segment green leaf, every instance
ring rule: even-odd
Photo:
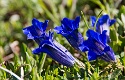
[[[55,18],[52,13],[51,13],[47,7],[47,5],[44,5],[46,4],[42,1],[44,0],[38,0],[38,2],[43,10],[44,10],[47,15],[51,20],[57,24],[59,24],[58,20],[56,19]],[[54,12],[55,14],[55,11]]]
[[[58,68],[57,68],[52,72],[56,75],[58,75],[59,71],[58,73]]]
[[[65,17],[66,17],[66,11],[64,7],[62,6],[64,5],[59,5],[59,12],[61,16],[60,17],[61,19]]]
[[[37,80],[37,75],[36,77],[37,73],[37,69],[38,68],[34,67],[32,69],[31,75],[31,79],[33,80]]]
[[[124,25],[125,25],[125,16],[122,12],[121,17],[121,19]],[[125,29],[125,28],[124,27],[124,29]]]
[[[47,80],[48,75],[50,67],[50,65],[48,65],[48,66],[45,73],[45,80]]]
[[[125,5],[122,5],[120,8],[118,15],[118,17],[120,17],[122,13],[125,14]]]
[[[117,43],[118,39],[118,38],[116,30],[114,28],[110,28],[110,37],[112,41],[116,41]]]
[[[18,65],[21,65],[20,59],[18,55],[16,54],[14,54],[14,69],[16,69],[20,66]]]
[[[41,53],[39,57],[38,69],[40,70],[38,70],[40,74],[41,71],[42,73],[43,68],[46,58],[47,54],[45,53]]]
[[[111,79],[109,80],[115,80],[113,79],[118,78],[119,74],[120,76],[121,69],[116,69],[111,75]]]
[[[91,80],[98,80],[99,77],[97,72],[94,72],[90,79]]]
[[[120,34],[119,39],[122,43],[121,42],[121,46],[122,50],[124,50],[125,42],[125,37],[122,37]]]
[[[72,3],[72,5],[69,12],[69,18],[73,18],[74,13],[76,9],[76,6],[77,0],[66,0],[71,2],[69,3]]]

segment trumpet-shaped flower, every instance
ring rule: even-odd
[[[35,54],[39,54],[44,52],[45,53],[46,53],[52,58],[58,62],[64,65],[69,67],[74,65],[75,61],[75,59],[67,49],[53,39],[53,32],[49,31],[49,33],[46,33],[45,31],[48,24],[48,23],[47,19],[44,23],[42,22],[37,21],[39,20],[33,19],[32,21],[32,25],[23,29],[24,34],[27,35],[28,39],[33,39],[38,43],[39,47],[33,50],[34,55]]]
[[[80,48],[84,53],[84,51],[88,51],[88,59],[89,61],[97,59],[98,57],[108,62],[115,62],[116,61],[114,52],[113,51],[109,45],[107,43],[106,31],[107,32],[105,29],[102,33],[103,34],[100,34],[96,32],[94,32],[94,31],[89,29],[87,32],[87,35],[88,39],[84,41],[82,45],[81,44]]]
[[[48,22],[50,21],[46,20],[44,21],[46,22],[40,22],[36,19],[34,18],[32,21],[32,25],[28,27],[24,28],[23,27],[23,32],[26,36],[27,34],[27,39],[34,39],[38,44],[43,40],[44,40],[46,34],[45,31],[48,25]],[[42,37],[39,39],[37,38]]]
[[[79,47],[80,44],[83,43],[83,39],[84,40],[81,33],[79,32],[78,31],[79,24],[80,20],[80,17],[76,17],[76,19],[75,20],[71,20],[67,18],[63,18],[61,22],[61,26],[58,26],[54,28],[55,32],[58,32],[56,33],[60,34],[65,37],[72,47],[78,50],[80,50]]]
[[[107,30],[107,34],[106,32],[107,37],[107,41],[110,42],[110,37],[109,36],[110,32],[109,27],[115,23],[117,21],[114,19],[110,19],[108,15],[104,15],[98,19],[96,26],[96,31],[101,34],[103,34],[101,33],[105,30]],[[96,22],[96,17],[95,16],[91,16],[91,21],[93,28]]]

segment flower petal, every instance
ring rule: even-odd
[[[104,25],[102,24],[107,23],[107,21],[109,18],[109,16],[107,15],[103,15],[100,19],[99,17],[99,21],[98,19],[100,25]]]
[[[55,27],[54,30],[55,31],[59,34],[60,34],[66,38],[72,47],[73,47],[78,50],[80,50],[79,47],[80,44],[82,44],[84,39],[83,40],[82,34],[78,32],[78,29],[80,20],[80,16],[78,16],[78,18],[77,16],[75,20],[73,20],[66,18],[62,18],[64,19],[60,22],[62,23],[61,26]]]
[[[73,30],[78,29],[80,20],[80,16],[76,17],[76,18],[73,23],[73,27],[74,25]]]
[[[81,33],[78,32],[78,30],[74,30],[70,35],[65,36],[66,40],[67,39],[71,46],[77,50],[81,50],[79,48],[79,45],[83,43],[84,40]]]
[[[110,20],[110,26],[112,26],[116,21],[117,20],[114,19]]]
[[[26,36],[27,34],[27,39],[34,39],[34,36],[31,34],[29,28],[28,30],[29,27],[25,28],[23,28],[23,32]]]
[[[83,44],[81,44],[80,43],[79,48],[82,52],[88,51],[90,49],[88,47]],[[85,42],[85,41],[84,40],[84,42]]]
[[[106,33],[107,31],[105,29],[102,33],[101,35],[100,33],[100,39],[102,42],[102,43],[106,45],[107,43],[107,37]]]
[[[98,33],[94,31],[89,29],[87,32],[88,39],[84,41],[82,46],[80,46],[80,49],[83,51],[88,50],[86,49],[87,47],[89,52],[88,53],[88,59],[89,61],[94,60],[98,57],[102,59],[103,60],[107,61],[108,62],[113,62],[117,59],[115,59],[115,55],[113,51],[110,47],[109,45],[108,47],[107,41],[107,37],[106,32],[108,31],[104,30],[102,33],[102,34],[99,35]]]
[[[61,34],[61,33],[63,30],[61,26],[58,26],[54,28],[54,30],[57,34]]]
[[[29,39],[33,39],[43,36],[45,35],[42,35],[46,33],[44,32],[46,29],[48,22],[48,20],[45,20],[44,24],[43,22],[39,22],[38,20],[34,18],[32,21],[32,25],[28,27],[24,28],[23,29],[23,33],[28,36],[26,37]]]
[[[34,26],[44,32],[45,31],[47,26],[48,26],[48,22],[50,21],[46,20],[45,20],[44,24],[43,22],[39,22],[38,20],[34,18],[32,21],[33,26]]]
[[[87,36],[88,37],[94,39],[98,41],[100,41],[99,36],[99,34],[90,29],[86,32]]]
[[[70,31],[71,29],[72,31],[72,22],[74,21],[67,18],[62,18],[64,19],[60,22],[65,26],[63,28]]]
[[[96,17],[95,16],[92,16],[90,17],[92,26],[93,28],[96,22]]]
[[[107,45],[104,49],[104,52],[110,51],[110,47],[108,46]]]
[[[75,59],[68,51],[64,52],[61,50],[57,48],[59,46],[56,47],[51,45],[46,44],[45,46],[44,44],[43,48],[47,49],[46,50],[45,52],[52,58],[58,62],[64,65],[69,67],[74,65],[75,61]]]
[[[88,55],[88,60],[90,61],[98,59],[97,58],[96,52],[95,54],[93,51],[89,50]]]
[[[34,55],[35,54],[39,54],[43,52],[40,48],[37,48],[32,51]]]
[[[111,46],[107,46],[107,48],[106,46],[104,50],[105,54],[106,55],[102,55],[109,60],[108,61],[108,62],[112,62],[116,61],[115,55],[113,51],[110,47]]]

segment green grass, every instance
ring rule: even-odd
[[[2,67],[10,71],[11,71],[21,78],[25,80],[79,80],[124,80],[125,78],[125,5],[125,1],[120,2],[120,0],[19,0],[21,1],[13,0],[0,0],[0,54],[0,67]],[[90,20],[90,16],[98,16],[98,15],[102,9],[103,10],[102,14],[107,13],[111,18],[115,18],[117,21],[114,25],[110,27],[110,35],[112,42],[109,44],[113,49],[117,58],[117,62],[115,63],[108,63],[103,61],[99,59],[97,61],[93,61],[89,62],[87,59],[86,54],[82,53],[83,54],[79,57],[75,56],[76,52],[78,55],[79,53],[75,51],[63,37],[55,33],[54,32],[54,37],[58,42],[64,46],[79,60],[84,63],[85,67],[83,68],[76,65],[72,67],[69,68],[64,66],[53,60],[48,56],[47,57],[46,53],[42,53],[39,55],[33,55],[31,50],[39,45],[35,44],[32,40],[27,40],[25,35],[23,34],[22,29],[23,28],[32,24],[31,23],[32,18],[36,18],[41,21],[43,21],[47,19],[50,21],[49,24],[48,29],[52,29],[57,26],[61,24],[60,21],[62,18],[67,17],[73,19],[77,16],[80,16],[82,10],[87,21],[85,24],[83,19],[81,19],[79,30],[83,35],[86,40],[85,33],[87,29],[86,23],[89,27],[91,27]],[[4,70],[0,69],[0,80],[7,80],[5,79],[13,80],[17,80],[17,78],[12,75]],[[16,41],[15,45],[13,42],[15,42]]]

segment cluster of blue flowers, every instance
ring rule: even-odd
[[[79,27],[80,17],[76,17],[76,19],[72,20],[67,18],[63,18],[61,22],[61,26],[58,26],[54,28],[54,31],[58,34],[60,34],[67,39],[67,40],[73,48],[79,51],[84,52],[88,52],[88,61],[95,60],[98,58],[99,58],[108,62],[115,62],[116,60],[115,55],[112,49],[107,43],[111,41],[110,38],[109,33],[110,31],[109,26],[110,26],[116,22],[116,20],[115,19],[111,20],[108,15],[104,15],[98,19],[96,26],[96,31],[92,30],[93,29],[88,29],[86,33],[86,36],[89,38],[86,40],[85,41],[82,35],[78,30]],[[32,21],[32,25],[28,27],[24,28],[23,29],[23,33],[28,36],[27,37],[28,39],[32,39],[36,41],[39,46],[39,47],[33,50],[34,55],[35,54],[46,53],[52,58],[58,62],[68,67],[73,66],[76,61],[76,60],[68,50],[63,46],[53,39],[53,32],[51,31],[50,30],[47,34],[46,30],[49,21],[47,20],[44,21],[46,22],[41,22],[36,19],[33,19]],[[91,17],[92,26],[93,28],[96,22],[96,17],[92,16]]]

